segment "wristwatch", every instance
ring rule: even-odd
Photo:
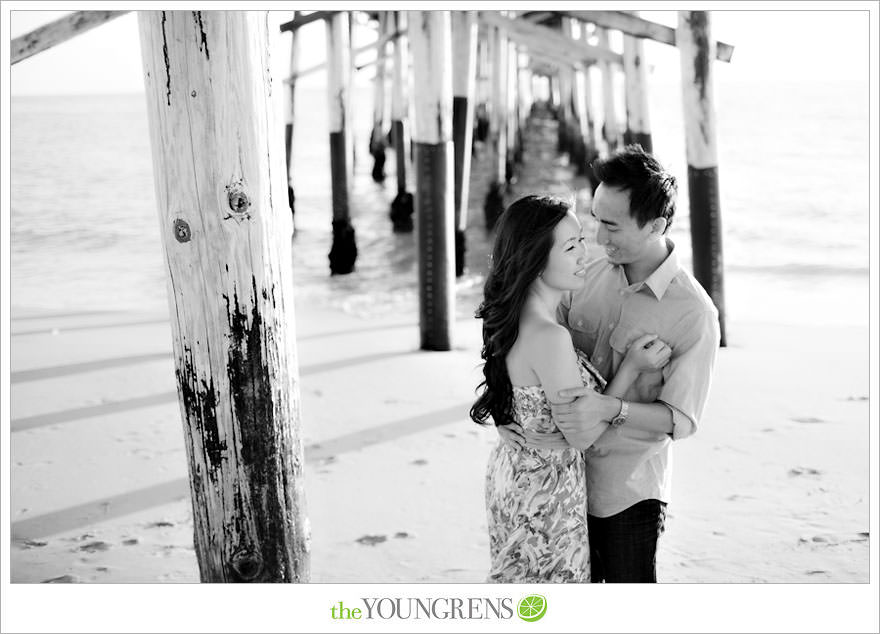
[[[627,420],[629,406],[626,400],[620,399],[621,404],[619,413],[610,421],[610,425],[616,428],[621,426]]]

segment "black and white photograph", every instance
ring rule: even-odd
[[[458,631],[585,631],[561,620],[560,584],[582,584],[570,598],[600,606],[593,584],[624,584],[642,600],[658,586],[711,586],[721,606],[725,587],[785,588],[819,631],[871,631],[879,625],[876,604],[834,616],[834,606],[796,598],[817,588],[877,590],[877,323],[877,3],[683,3],[679,6],[609,3],[368,4],[362,3],[174,4],[4,2],[3,154],[3,583],[47,606],[35,584],[129,585],[284,583],[347,589],[312,629],[367,615],[376,627],[437,628],[437,607],[398,600],[343,609],[342,597],[423,597],[426,587],[491,600],[442,621]],[[643,631],[640,619],[617,631]],[[718,617],[701,630],[727,627]]]

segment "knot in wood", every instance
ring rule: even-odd
[[[183,243],[190,241],[191,237],[191,231],[189,225],[183,220],[177,218],[174,222],[174,234],[175,238],[178,242]]]
[[[229,205],[233,212],[241,214],[246,213],[250,205],[249,197],[241,190],[234,189],[229,192],[228,199]]]
[[[263,561],[260,553],[249,547],[236,550],[233,554],[231,560],[231,566],[236,575],[243,581],[253,581],[259,577],[263,570]]]

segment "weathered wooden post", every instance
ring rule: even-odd
[[[504,198],[506,192],[507,176],[506,164],[507,154],[507,54],[507,40],[504,30],[499,27],[490,27],[490,49],[492,60],[492,121],[491,128],[496,152],[492,172],[491,181],[484,204],[485,227],[487,231],[491,231],[505,207]]]
[[[415,116],[413,136],[417,186],[416,201],[418,250],[421,348],[425,350],[450,350],[452,343],[451,329],[454,323],[454,187],[452,125],[452,84],[451,17],[449,11],[414,11],[409,13],[409,29],[414,69],[422,75],[413,83],[421,88],[414,93]]]
[[[506,126],[507,148],[505,164],[505,180],[509,183],[517,181],[516,168],[516,155],[519,150],[518,145],[518,115],[517,111],[518,97],[517,93],[518,85],[517,77],[518,73],[518,62],[517,47],[513,40],[508,40],[507,53],[507,83],[506,88],[507,108]]]
[[[349,191],[353,157],[352,140],[349,127],[348,106],[351,72],[349,15],[344,11],[335,14],[326,21],[327,75],[332,199],[333,218],[332,222],[333,240],[329,255],[331,274],[347,274],[353,271],[357,253],[355,231],[350,221],[349,200]]]
[[[478,25],[477,63],[476,96],[476,106],[474,115],[475,121],[474,139],[483,142],[488,141],[490,126],[489,103],[491,99],[491,92],[490,81],[491,73],[490,68],[489,33],[485,25]]]
[[[267,11],[151,11],[138,14],[159,218],[168,274],[167,284],[177,382],[188,457],[196,555],[202,581],[306,582],[309,578],[309,540],[303,490],[303,451],[300,428],[299,383],[295,340],[290,213],[284,207],[284,159],[279,122],[275,121],[270,91]]]
[[[624,66],[626,114],[627,119],[625,143],[638,143],[648,152],[652,152],[652,139],[650,127],[647,93],[647,82],[645,65],[643,39],[624,34],[623,60]]]
[[[560,66],[558,72],[559,95],[560,100],[558,120],[559,124],[557,134],[557,150],[560,152],[569,153],[571,149],[571,143],[570,134],[573,126],[571,121],[572,115],[571,108],[572,98],[571,71],[569,67],[565,66]]]
[[[616,109],[616,91],[614,81],[612,63],[607,60],[600,60],[600,66],[602,78],[603,102],[603,120],[602,135],[607,148],[607,153],[613,152],[620,143]],[[610,44],[607,30],[603,28],[597,28],[598,44],[600,48],[610,50]]]
[[[373,181],[381,184],[385,179],[384,167],[386,159],[385,107],[385,86],[386,44],[382,44],[377,50],[376,66],[374,80],[373,125],[370,136],[369,151],[374,160],[374,164],[371,174]],[[379,26],[378,31],[378,37],[381,42],[386,37],[388,29],[388,13],[384,11],[378,11]]]
[[[473,12],[453,11],[452,16],[453,58],[453,133],[455,157],[455,187],[454,191],[455,219],[455,270],[456,276],[464,275],[466,246],[465,232],[467,225],[469,185],[472,151],[474,101],[476,77],[476,55],[478,26]]]
[[[517,153],[514,160],[518,163],[523,162],[525,132],[534,99],[532,88],[532,82],[531,73],[529,67],[530,63],[528,54],[523,50],[518,49],[517,53],[518,67],[517,81],[518,85],[517,92],[518,97],[517,106]]]
[[[291,29],[291,50],[289,78],[285,83],[287,95],[286,101],[285,144],[287,187],[289,208],[292,216],[295,215],[295,196],[293,186],[292,164],[294,123],[295,115],[295,85],[299,68],[300,46],[300,39],[296,29]],[[293,11],[293,21],[297,19],[298,11]]]
[[[396,162],[397,193],[391,205],[390,217],[394,232],[411,232],[413,228],[413,195],[407,191],[407,165],[409,150],[408,112],[409,108],[408,95],[408,67],[409,59],[406,30],[406,11],[395,11],[394,16],[396,31],[398,35],[394,42],[393,63],[393,79],[391,113],[392,123],[391,130]]]
[[[676,36],[676,44],[680,51],[688,173],[688,186],[690,210],[690,228],[692,244],[694,275],[707,291],[719,312],[722,346],[726,346],[721,220],[714,104],[713,99],[713,60],[717,52],[711,34],[709,13],[705,11],[680,11]]]

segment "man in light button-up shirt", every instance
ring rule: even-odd
[[[570,329],[575,346],[588,354],[597,370],[609,381],[615,374],[629,345],[643,334],[655,334],[673,349],[670,362],[661,370],[641,374],[621,401],[621,415],[586,452],[592,581],[656,582],[656,547],[665,519],[665,508],[670,498],[671,440],[688,437],[696,431],[709,391],[714,361],[720,338],[717,309],[699,283],[679,265],[674,245],[666,236],[674,214],[676,182],[655,159],[637,147],[630,146],[593,166],[600,183],[594,195],[592,213],[598,222],[597,243],[605,249],[607,257],[588,264],[583,289],[564,300],[559,310],[560,321]],[[575,389],[562,391],[559,396],[578,397],[573,403],[552,407],[558,426],[571,430],[594,418],[596,392]]]

